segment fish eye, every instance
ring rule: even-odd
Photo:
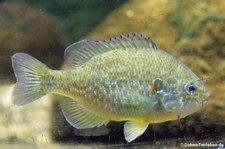
[[[188,94],[192,95],[196,92],[197,88],[197,86],[195,84],[191,83],[187,83],[185,86],[185,90]]]

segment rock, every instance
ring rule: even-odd
[[[51,124],[51,102],[52,101],[48,100],[50,96],[46,96],[34,103],[32,103],[26,106],[14,106],[11,100],[11,97],[13,85],[3,85],[5,86],[0,86],[0,113],[2,113],[0,116],[0,130],[1,134],[0,138],[0,142],[17,143],[33,143],[40,144],[51,143],[52,141],[50,132]]]
[[[38,59],[52,68],[59,68],[63,60],[63,56],[65,45],[65,39],[61,31],[57,25],[50,16],[49,16],[42,11],[25,4],[1,3],[0,6],[0,54],[1,52],[0,59],[0,81],[12,80],[13,75],[10,56],[17,52],[24,52],[30,54]]]

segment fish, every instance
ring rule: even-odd
[[[33,57],[25,53],[16,53],[11,57],[13,69],[17,80],[12,93],[12,100],[15,105],[21,106],[32,102],[47,94],[59,94],[70,98],[68,100],[64,100],[60,103],[63,115],[69,124],[78,129],[92,128],[106,125],[111,121],[120,121],[124,122],[124,134],[125,140],[129,143],[144,133],[149,124],[160,123],[180,119],[200,110],[208,102],[209,93],[202,80],[189,68],[175,57],[160,49],[152,39],[142,34],[134,33],[100,41],[88,40],[82,40],[67,47],[64,54],[64,69],[60,70],[52,70],[44,64]]]

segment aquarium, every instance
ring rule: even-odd
[[[225,38],[225,1],[213,0],[184,1],[180,0],[82,0],[52,1],[30,0],[2,0],[0,4],[0,118],[0,148],[225,148]]]

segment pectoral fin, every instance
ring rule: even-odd
[[[130,121],[129,121],[125,123],[124,126],[124,135],[127,142],[130,142],[137,138],[138,136],[142,135],[147,128],[148,126],[148,124],[141,124]]]

